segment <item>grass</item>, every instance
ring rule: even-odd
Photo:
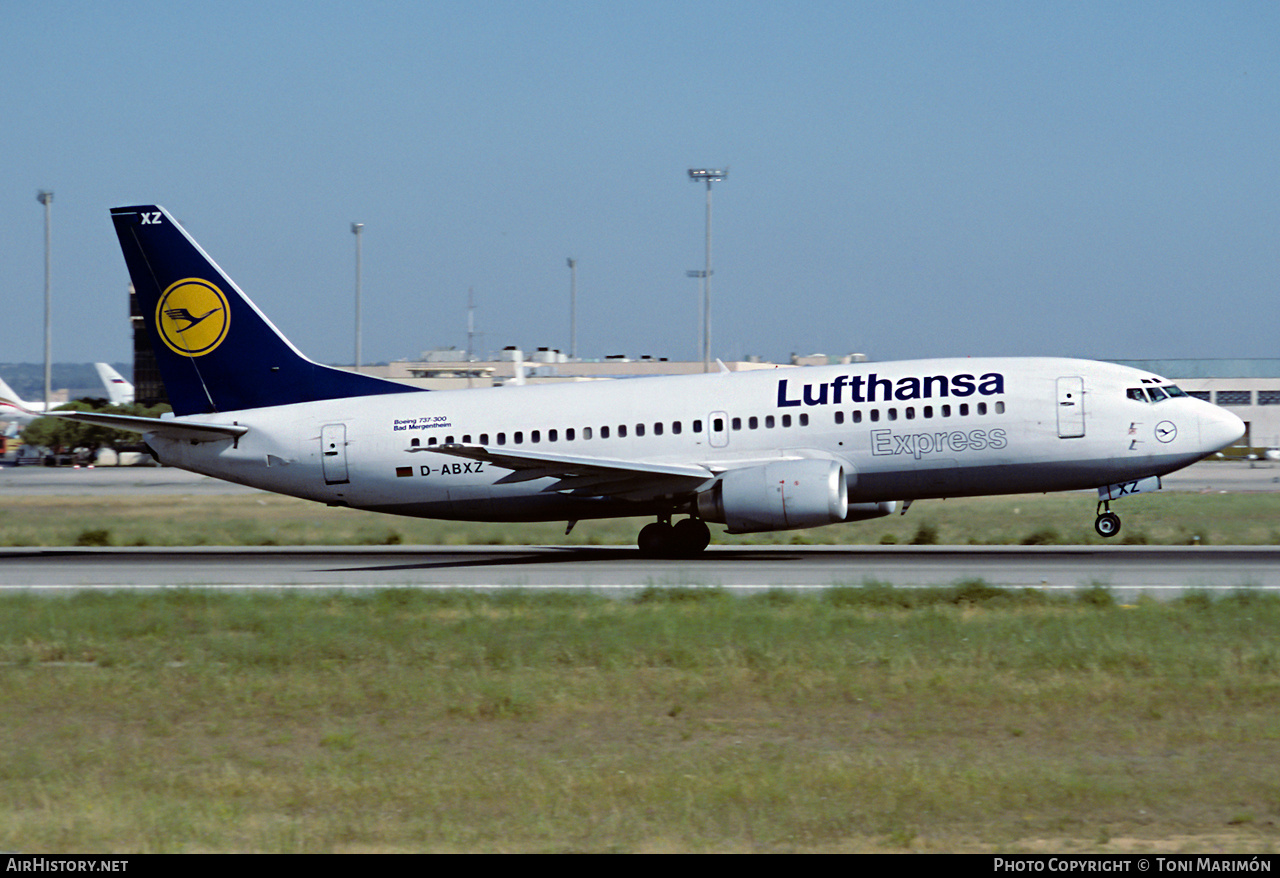
[[[334,508],[283,496],[250,494],[200,497],[152,496],[140,503],[137,497],[25,496],[0,498],[0,546],[120,545],[502,545],[507,544],[632,545],[644,519],[583,521],[566,537],[563,523],[505,524],[431,521]],[[1103,544],[1092,528],[1096,503],[1090,494],[1075,493],[921,501],[906,514],[852,524],[767,534],[732,536],[713,526],[713,543],[725,545],[797,544]],[[1165,493],[1132,498],[1117,506],[1125,521],[1119,542],[1146,544],[1280,544],[1280,493],[1212,494]]]
[[[491,595],[392,590],[363,595],[85,594],[64,599],[0,598],[0,848],[27,851],[1086,851],[1275,851],[1280,805],[1278,600],[1253,594],[1118,607],[1101,588],[1069,598],[971,583],[910,592],[875,583],[802,597],[778,592],[734,599],[715,589],[651,589],[626,602],[573,594],[511,592]]]

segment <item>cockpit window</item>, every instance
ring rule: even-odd
[[[1156,403],[1169,398],[1188,397],[1187,393],[1175,385],[1170,384],[1161,386],[1149,386],[1145,388],[1138,387],[1128,388],[1126,394],[1128,398],[1136,401]]]

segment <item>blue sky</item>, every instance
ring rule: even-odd
[[[722,358],[864,351],[876,359],[1000,354],[1105,357],[1275,356],[1280,307],[1280,5],[1273,2],[606,2],[56,2],[7,4],[1,37],[1,362],[42,360],[43,217],[36,190],[53,189],[54,359],[127,361],[131,350],[124,292],[128,281],[107,213],[111,205],[158,202],[170,210],[302,351],[325,363],[353,360],[354,221],[364,222],[364,361],[413,357],[426,348],[465,344],[467,289],[474,288],[481,349],[568,347],[568,256],[579,260],[579,353],[697,357],[699,286],[684,273],[703,266],[704,189],[686,178],[688,167],[731,167],[715,191],[713,352]]]

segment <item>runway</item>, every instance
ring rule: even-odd
[[[625,596],[650,587],[718,587],[741,594],[774,588],[808,590],[882,582],[903,588],[948,585],[974,578],[1005,588],[1031,587],[1059,591],[1104,585],[1126,603],[1143,594],[1162,599],[1189,591],[1280,590],[1280,547],[1203,547],[1085,546],[1076,547],[812,546],[713,547],[697,560],[660,561],[644,558],[633,548],[597,547],[398,547],[208,548],[0,548],[0,593],[31,592],[62,594],[84,590],[153,589],[188,587],[227,590],[359,590],[395,587],[450,589],[569,589]]]
[[[648,587],[715,586],[744,593],[775,588],[809,590],[883,582],[902,588],[945,585],[976,578],[999,587],[1071,590],[1098,584],[1111,588],[1118,600],[1134,600],[1140,593],[1165,598],[1189,590],[1280,589],[1280,547],[1034,546],[810,546],[712,547],[697,560],[664,561],[642,558],[633,547],[466,547],[0,548],[0,592],[29,591],[63,594],[78,590],[189,587],[224,589],[365,589],[395,587],[483,589],[583,589],[624,596]],[[0,496],[162,494],[201,495],[257,491],[169,468],[5,468],[0,468]],[[1251,492],[1280,490],[1280,467],[1273,462],[1213,461],[1198,464],[1165,478],[1166,490]]]

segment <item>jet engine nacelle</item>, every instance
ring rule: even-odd
[[[697,513],[702,519],[727,524],[729,534],[805,528],[845,521],[848,510],[848,498],[844,467],[832,460],[806,459],[772,463],[767,465],[727,471],[711,488],[697,496]]]

